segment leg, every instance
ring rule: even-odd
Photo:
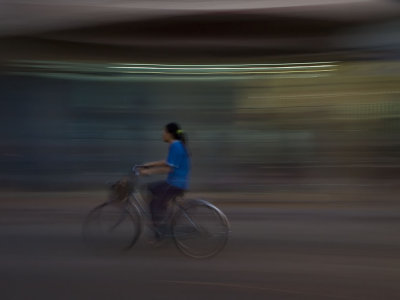
[[[168,200],[166,196],[168,191],[168,184],[164,181],[156,182],[149,184],[149,190],[151,194],[150,210],[153,224],[155,231],[156,238],[158,239],[161,237],[158,231],[160,228],[161,223],[167,206]]]
[[[181,190],[172,186],[165,182],[157,182],[149,185],[149,189],[152,195],[152,199],[150,203],[150,209],[152,217],[153,225],[155,229],[156,238],[161,238],[161,234],[166,233],[166,224],[163,224],[166,208],[167,210],[168,201],[178,195],[181,191]]]

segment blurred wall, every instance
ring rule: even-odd
[[[180,122],[188,135],[193,158],[192,190],[229,191],[262,191],[285,188],[298,189],[372,185],[398,185],[400,165],[400,63],[396,61],[357,61],[353,62],[339,62],[334,72],[304,76],[295,74],[255,77],[178,77],[168,78],[160,76],[122,80],[110,77],[84,79],[72,76],[42,76],[46,74],[12,74],[3,72],[0,79],[1,119],[0,186],[4,189],[94,189],[125,174],[133,164],[165,157],[168,148],[161,140],[161,130],[168,121]]]

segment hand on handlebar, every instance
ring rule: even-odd
[[[143,175],[141,176],[146,176],[151,174],[148,171],[149,167],[145,165],[135,165],[132,169],[132,170],[136,176]]]

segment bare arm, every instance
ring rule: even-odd
[[[166,162],[163,160],[159,161],[149,162],[142,165],[145,167],[149,167],[151,168],[156,167],[160,167],[167,166]]]
[[[163,165],[165,166],[156,167],[152,167],[147,169],[143,169],[140,171],[142,175],[148,175],[163,174],[167,174],[171,171],[171,167],[167,165]]]
[[[171,167],[163,160],[164,161],[156,161],[147,163],[143,165],[145,168],[140,170],[140,174],[143,175],[165,174],[169,173],[171,171]]]

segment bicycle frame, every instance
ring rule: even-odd
[[[134,183],[134,187],[132,192],[128,197],[126,202],[137,210],[141,217],[147,217],[148,220],[150,216],[150,215],[149,211],[148,211],[146,203],[137,187],[137,179],[139,176],[139,171],[138,171],[141,166],[142,165],[135,165],[132,169],[132,179]]]
[[[140,192],[135,189],[128,198],[127,201],[128,204],[136,208],[141,216],[149,218],[150,217],[150,213],[144,200]]]
[[[148,205],[142,195],[136,183],[136,178],[134,178],[134,189],[125,202],[125,206],[126,204],[136,210],[142,219],[142,223],[147,225],[152,224],[152,220],[151,213],[149,210]],[[170,208],[166,212],[165,216],[164,221],[169,220],[175,214],[178,209],[182,209],[180,204],[176,203],[176,198],[170,202]],[[136,177],[138,177],[135,173]]]
[[[137,180],[139,176],[139,168],[144,167],[140,165],[135,165],[132,169],[132,173],[134,184],[134,188],[130,196],[128,197],[127,202],[132,206],[137,209],[141,217],[145,217],[147,220],[151,221],[151,214],[149,210],[146,202],[143,198],[142,195],[137,187]],[[173,198],[171,202],[172,209],[168,209],[165,216],[165,220],[172,216],[178,209],[182,209],[180,204],[177,203],[176,199],[181,197],[180,196]]]

